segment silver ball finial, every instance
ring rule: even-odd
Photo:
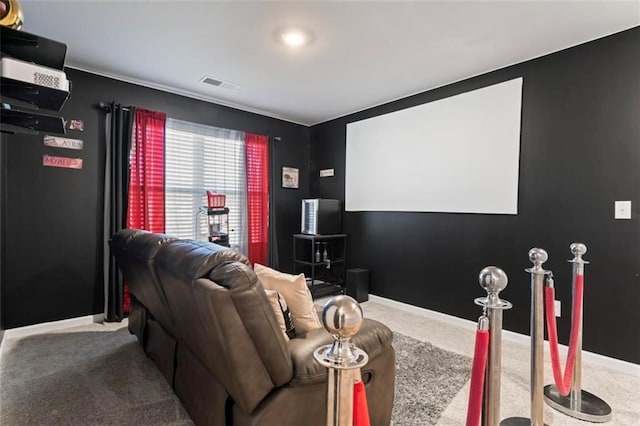
[[[570,249],[571,253],[575,256],[580,257],[583,255],[587,252],[587,248],[585,244],[576,242],[570,245]]]
[[[501,268],[494,266],[487,266],[480,271],[479,278],[479,282],[482,288],[487,292],[487,296],[484,298],[477,298],[473,301],[484,308],[483,316],[487,315],[487,309],[496,309],[500,310],[509,309],[512,307],[511,303],[500,299],[499,293],[507,287],[508,281],[507,275]],[[483,322],[482,324],[478,323],[481,329],[488,329],[488,325]]]
[[[351,338],[360,330],[363,322],[363,311],[357,301],[347,295],[340,295],[332,298],[324,305],[322,313],[322,321],[326,330],[333,335],[333,343],[316,349],[313,354],[314,358],[322,365],[331,369],[351,369],[360,368],[368,363],[368,354],[350,342]]]
[[[498,293],[506,288],[508,282],[508,278],[505,272],[501,269],[497,267],[493,266],[488,266],[481,270],[479,277],[479,282],[482,287],[489,293]]]
[[[548,260],[548,254],[544,249],[538,248],[532,248],[528,253],[530,261],[536,266],[540,266]]]
[[[324,305],[322,313],[322,321],[326,330],[335,337],[339,339],[349,339],[359,331],[363,321],[363,311],[357,301],[350,297],[345,295],[340,295],[334,297]]]

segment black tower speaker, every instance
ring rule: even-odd
[[[346,271],[346,294],[354,298],[358,302],[363,302],[368,301],[369,281],[369,271],[366,269],[356,268],[354,269],[350,269]]]

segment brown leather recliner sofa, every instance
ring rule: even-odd
[[[316,348],[332,342],[332,337],[323,329],[314,330],[286,341],[261,284],[244,255],[211,243],[175,239],[169,236],[137,230],[125,229],[115,234],[111,241],[111,250],[132,293],[132,307],[129,316],[129,330],[136,335],[148,356],[156,363],[197,425],[326,426],[327,371],[314,360],[312,353]],[[384,324],[366,318],[361,329],[351,342],[369,354],[369,363],[362,369],[372,426],[389,426],[394,394],[395,372],[395,354],[392,344],[392,333]]]

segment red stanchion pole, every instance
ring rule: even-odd
[[[489,344],[488,319],[485,315],[478,320],[478,328],[476,335],[474,354],[472,369],[467,411],[466,426],[479,426],[482,414],[483,396],[485,374],[486,368]]]
[[[558,346],[557,326],[555,312],[555,290],[552,278],[548,278],[545,288],[546,319],[552,367],[554,379],[557,388],[560,395],[565,396],[569,395],[571,388],[574,375],[579,333],[582,311],[583,291],[584,275],[576,274],[574,286],[575,290],[572,313],[572,324],[571,328],[569,348],[565,365],[564,374],[561,365]]]

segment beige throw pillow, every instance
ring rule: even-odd
[[[289,309],[283,296],[278,292],[274,290],[264,289],[276,317],[278,324],[286,339],[288,341],[295,336],[295,329]]]
[[[297,334],[303,333],[322,327],[313,303],[312,297],[305,280],[304,274],[292,275],[280,272],[256,263],[254,266],[254,270],[265,289],[274,290],[278,291],[284,298],[290,310],[295,330]]]

